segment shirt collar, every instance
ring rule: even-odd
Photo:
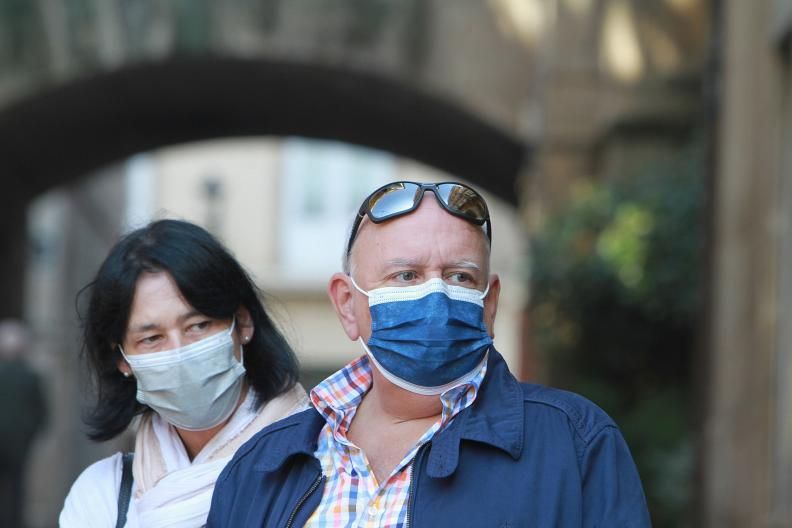
[[[368,356],[363,355],[350,363],[340,370],[324,380],[311,391],[311,400],[315,408],[335,431],[341,426],[347,416],[355,411],[372,384],[372,367]],[[488,362],[486,360],[481,363],[476,374],[472,379],[450,388],[444,392],[440,396],[443,407],[442,416],[442,426],[446,425],[456,414],[473,403],[486,374]]]

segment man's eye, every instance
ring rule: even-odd
[[[470,274],[459,272],[451,274],[448,278],[448,281],[453,283],[464,284],[469,284],[474,282],[473,278]]]
[[[416,280],[417,276],[416,272],[412,271],[405,271],[397,274],[396,277],[399,280],[403,282],[411,282],[415,280]]]

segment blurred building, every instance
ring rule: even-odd
[[[129,450],[134,446],[130,437],[106,444],[94,444],[87,440],[81,417],[91,388],[81,361],[80,340],[81,326],[76,307],[77,292],[90,281],[121,230],[126,200],[121,176],[115,168],[108,168],[68,186],[46,193],[31,204],[28,211],[28,228],[27,263],[25,275],[20,282],[24,289],[24,317],[33,331],[34,343],[31,361],[43,374],[50,408],[50,419],[44,435],[36,443],[28,481],[27,508],[29,526],[54,526],[66,493],[74,478],[88,463],[122,449]]]
[[[200,223],[223,240],[251,274],[266,296],[265,300],[298,353],[309,385],[362,353],[358,344],[349,341],[339,325],[325,292],[330,274],[341,270],[341,261],[348,233],[360,203],[374,188],[393,180],[442,181],[453,177],[419,164],[385,153],[343,144],[291,138],[278,141],[257,139],[216,141],[169,148],[136,157],[126,165],[127,193],[130,199],[126,216],[128,229],[154,218],[173,217]],[[519,370],[520,319],[525,298],[522,276],[527,249],[516,211],[493,196],[487,195],[494,226],[493,271],[500,274],[506,286],[501,299],[496,329],[499,345],[512,367]]]
[[[789,145],[792,138],[792,48],[792,2],[787,0],[746,2],[731,0],[720,2],[721,27],[718,33],[720,114],[717,124],[717,156],[715,160],[713,190],[713,270],[705,420],[703,424],[703,510],[706,526],[754,526],[771,527],[792,526],[792,338],[789,321],[792,314],[792,170]]]

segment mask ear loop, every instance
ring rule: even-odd
[[[129,362],[121,344],[120,343],[116,345],[119,351],[126,362],[130,369],[132,368],[130,363]],[[127,372],[121,371],[122,375],[126,378],[129,378],[133,376],[133,372]]]
[[[240,365],[244,366],[244,347],[245,343],[241,337],[240,339],[240,357],[238,361]],[[232,323],[228,330],[229,336],[232,335],[235,328],[236,320],[236,314],[233,314],[232,319]]]
[[[487,296],[489,292],[490,288],[490,282],[488,277],[487,285],[484,291],[480,296],[480,299],[483,301]]]
[[[348,276],[354,287],[361,293],[367,297],[370,297],[369,293],[358,286],[351,274]]]

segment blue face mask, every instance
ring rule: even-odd
[[[419,285],[402,287],[383,287],[366,292],[353,283],[356,288],[369,298],[371,317],[371,335],[367,344],[360,340],[372,361],[385,378],[398,386],[415,393],[427,395],[441,394],[453,386],[472,379],[486,360],[486,354],[492,342],[483,320],[483,302],[489,288],[483,292],[473,289],[450,285],[439,279],[431,279]]]

